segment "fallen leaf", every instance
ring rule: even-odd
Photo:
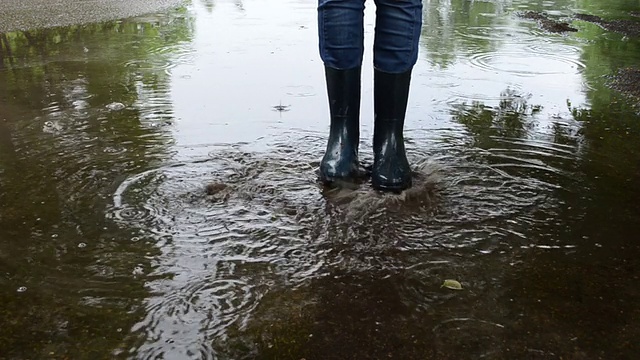
[[[445,280],[441,287],[444,287],[449,289],[458,290],[462,290],[462,286],[461,283],[455,280],[450,279],[446,279],[448,280]]]

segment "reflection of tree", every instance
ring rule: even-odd
[[[35,30],[6,34],[9,46],[3,49],[6,69],[0,75],[0,94],[7,94],[0,101],[19,107],[25,116],[34,116],[36,121],[13,121],[15,140],[25,155],[51,153],[51,145],[65,151],[92,139],[99,139],[100,146],[87,148],[84,155],[102,163],[90,170],[91,174],[110,173],[145,165],[149,160],[148,155],[161,156],[162,147],[155,146],[170,140],[161,127],[171,115],[170,102],[165,90],[169,79],[165,70],[168,58],[175,45],[189,39],[191,28],[184,11],[173,19],[139,23],[129,20],[84,26]],[[53,170],[48,174],[55,174],[70,164],[64,157],[49,157],[44,160],[37,156],[28,160],[42,161]],[[66,169],[64,176],[91,177],[80,169]],[[122,111],[108,111],[104,106],[116,102],[128,107]],[[48,127],[55,136],[46,136],[41,133]],[[146,103],[147,99],[154,99],[152,104]]]
[[[532,116],[540,110],[540,106],[528,105],[526,97],[518,94],[510,88],[501,93],[499,105],[495,107],[491,107],[476,101],[469,105],[465,103],[453,106],[452,115],[454,119],[464,125],[477,137],[479,142],[488,141],[491,137],[495,136],[519,138],[524,137],[534,124]]]
[[[202,3],[205,8],[208,12],[212,12],[215,6],[215,1],[213,0],[201,0]]]
[[[165,127],[172,114],[168,90],[169,76],[166,69],[175,53],[192,35],[192,24],[186,10],[182,9],[164,17],[129,20],[0,34],[0,122],[0,200],[0,255],[1,271],[11,279],[0,294],[0,322],[3,326],[0,344],[4,356],[23,358],[67,357],[72,358],[108,357],[135,322],[140,300],[146,296],[143,281],[130,275],[137,266],[150,267],[146,255],[154,252],[137,229],[120,229],[104,219],[114,185],[124,176],[141,171],[166,158],[171,137]],[[106,107],[113,103],[123,103],[126,109],[114,112]],[[15,296],[18,286],[27,286],[27,296]],[[141,241],[130,243],[131,234],[139,236]]]
[[[422,43],[426,49],[426,53],[430,60],[444,68],[452,64],[459,53],[466,53],[471,50],[474,52],[494,50],[500,41],[500,36],[491,35],[499,30],[493,26],[498,16],[486,16],[486,14],[497,15],[503,11],[501,2],[468,1],[464,0],[435,0],[425,2],[423,6],[423,18]]]
[[[637,186],[640,180],[640,123],[630,107],[621,102],[606,104],[595,102],[593,108],[572,108],[573,118],[582,125],[579,136],[584,148],[571,166],[566,164],[561,170],[571,170],[572,180],[561,183],[556,195],[562,205],[553,211],[551,221],[539,221],[531,230],[540,243],[557,247],[553,250],[532,248],[520,256],[523,260],[503,280],[504,289],[508,289],[502,301],[510,306],[512,314],[528,313],[526,318],[516,316],[510,332],[511,342],[526,338],[525,344],[530,347],[543,344],[556,355],[561,355],[567,339],[571,339],[573,352],[567,355],[588,358],[605,352],[612,358],[633,358],[640,350],[636,339],[640,330],[635,320],[640,313],[637,304],[640,292],[625,284],[637,265],[640,251],[635,240],[640,219],[640,192]],[[611,277],[612,269],[617,275]]]
[[[550,221],[538,221],[538,228],[531,232],[542,243],[555,245],[558,249],[532,249],[524,254],[522,263],[506,276],[503,283],[506,290],[503,302],[509,304],[515,320],[510,334],[515,339],[525,339],[532,346],[545,343],[555,356],[565,356],[555,349],[563,349],[568,339],[572,342],[573,353],[566,354],[568,358],[590,358],[606,352],[609,358],[633,358],[640,349],[635,339],[640,330],[635,320],[639,314],[637,303],[640,292],[624,284],[637,267],[640,254],[636,239],[640,214],[640,192],[637,185],[640,181],[640,118],[633,106],[607,87],[607,76],[614,74],[618,68],[638,65],[640,58],[640,41],[611,33],[603,37],[604,30],[593,24],[579,22],[580,31],[573,35],[581,39],[581,60],[585,65],[582,73],[587,84],[585,88],[588,104],[572,109],[573,121],[580,124],[579,140],[582,147],[572,167],[565,165],[561,170],[572,170],[572,182],[557,191],[556,195],[564,206],[556,208]],[[591,0],[579,0],[575,6],[588,14],[627,17],[630,10],[638,10],[638,1],[618,0],[607,2]],[[515,315],[527,313],[526,319]]]
[[[624,95],[618,93],[608,87],[609,76],[616,74],[618,69],[628,67],[636,67],[640,60],[640,40],[613,33],[603,36],[604,30],[594,24],[581,22],[580,31],[575,35],[583,39],[581,60],[585,65],[583,72],[585,80],[589,85],[586,89],[589,105],[572,109],[574,119],[583,124],[583,134],[588,150],[586,154],[590,159],[584,162],[585,172],[590,173],[602,183],[603,188],[611,189],[614,182],[616,186],[627,187],[625,183],[629,179],[638,178],[640,171],[640,152],[637,145],[640,141],[640,126],[636,105],[626,100]],[[629,12],[638,10],[638,2],[623,0],[608,1],[605,7],[601,2],[590,0],[579,0],[576,5],[587,13],[597,15],[607,14],[611,19],[629,17]]]
[[[638,2],[633,0],[609,0],[604,5],[601,1],[595,0],[575,0],[573,6],[578,9],[586,13],[594,15],[601,15],[606,14],[610,16],[617,14],[627,17],[629,16],[629,12],[634,11],[638,11]]]
[[[640,55],[640,41],[637,39],[631,39],[623,40],[623,35],[617,34],[611,34],[611,36],[603,36],[603,31],[598,25],[583,22],[579,32],[576,35],[584,40],[582,47],[582,51],[581,60],[585,65],[583,72],[585,79],[590,85],[586,92],[591,101],[591,106],[596,108],[601,107],[607,107],[613,102],[617,101],[619,94],[611,91],[607,86],[607,77],[616,73],[618,69],[626,67],[637,67]]]
[[[636,338],[640,330],[635,320],[640,315],[637,304],[640,293],[624,284],[640,259],[636,238],[640,216],[640,192],[637,185],[640,181],[640,121],[635,106],[607,86],[608,76],[616,73],[617,69],[638,64],[640,59],[640,40],[613,33],[603,36],[604,30],[593,24],[580,22],[580,31],[574,35],[583,39],[581,61],[585,64],[583,75],[585,79],[588,104],[571,109],[574,120],[581,124],[581,139],[585,148],[577,165],[581,188],[562,192],[566,206],[560,209],[555,219],[562,219],[563,229],[555,230],[558,244],[578,245],[570,254],[556,254],[554,258],[542,251],[530,256],[522,268],[506,279],[511,291],[507,295],[514,305],[513,314],[526,307],[528,315],[539,320],[532,326],[523,326],[518,322],[513,335],[549,333],[538,324],[553,323],[563,326],[560,330],[573,338],[577,356],[589,357],[589,354],[607,353],[610,358],[633,358],[640,350]],[[637,1],[617,0],[606,2],[579,0],[576,6],[589,14],[627,17],[630,10],[639,10]],[[546,338],[542,335],[531,340],[540,343],[561,343],[561,338]],[[531,293],[537,294],[537,303],[531,300]],[[554,269],[552,274],[544,269]],[[611,276],[611,269],[618,275]]]
[[[7,34],[1,33],[0,34],[0,70],[3,69],[5,60],[11,62],[13,61],[13,58],[10,46],[9,40],[7,36]]]

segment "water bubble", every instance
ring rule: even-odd
[[[144,268],[141,266],[137,266],[133,269],[132,274],[135,275],[143,275],[144,273]]]
[[[77,110],[81,110],[85,109],[89,107],[89,103],[86,100],[80,99],[72,102],[72,106]]]
[[[63,128],[63,127],[58,120],[53,121],[49,120],[49,121],[44,122],[42,129],[43,132],[47,133],[54,134],[64,129]]]
[[[111,111],[119,111],[124,109],[125,107],[126,106],[122,103],[118,102],[113,102],[107,105],[106,104],[106,108]]]
[[[78,248],[83,248],[87,246],[87,244],[83,242],[82,242],[78,244]]]

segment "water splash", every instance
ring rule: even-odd
[[[123,226],[143,229],[161,239],[157,244],[162,254],[157,258],[147,286],[155,296],[147,300],[146,317],[133,330],[144,333],[146,341],[138,351],[146,357],[183,351],[200,351],[188,346],[195,338],[202,344],[229,340],[229,333],[242,332],[255,318],[255,311],[264,297],[279,289],[307,288],[310,283],[337,275],[406,270],[415,273],[451,266],[461,256],[484,256],[520,248],[534,241],[526,235],[526,228],[537,225],[536,212],[554,206],[549,195],[559,187],[548,176],[565,176],[545,162],[544,158],[550,149],[549,160],[559,161],[553,144],[504,140],[513,149],[506,158],[502,149],[461,148],[449,139],[450,132],[443,130],[422,135],[419,131],[408,133],[410,148],[409,157],[414,166],[414,186],[400,194],[385,194],[373,190],[368,182],[347,187],[325,188],[318,181],[316,168],[324,146],[323,137],[286,135],[281,141],[270,139],[272,151],[255,151],[241,148],[211,151],[209,159],[154,169],[126,179],[115,193],[114,206],[109,217]],[[544,170],[539,178],[531,177],[532,167]],[[363,162],[370,161],[370,155],[364,153]],[[570,152],[564,150],[564,158],[571,159]],[[265,149],[264,145],[252,144],[253,148]],[[464,261],[465,267],[473,268],[472,262]]]

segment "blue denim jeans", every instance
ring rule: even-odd
[[[374,67],[378,70],[389,73],[401,73],[411,69],[417,60],[419,40],[422,22],[422,0],[374,0],[376,5],[376,16],[374,46]],[[326,66],[343,70],[356,68],[362,64],[364,48],[364,39],[363,21],[365,0],[319,0],[318,7],[318,25],[320,56]]]

